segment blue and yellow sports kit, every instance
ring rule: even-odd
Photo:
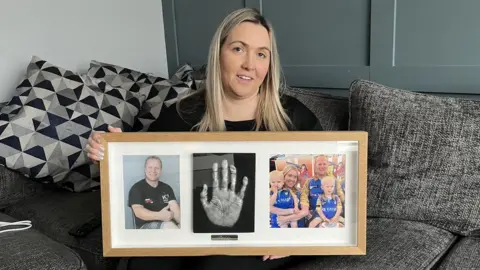
[[[319,196],[317,203],[317,212],[323,212],[323,213],[327,219],[331,219],[332,218],[336,215],[337,211],[341,206],[342,208],[342,204],[339,197],[337,195],[333,194],[332,193],[332,198],[328,198],[325,196]]]
[[[288,189],[280,189],[282,190],[278,190],[276,200],[273,206],[282,209],[287,209],[294,208],[294,192]],[[278,225],[277,216],[276,214],[270,213],[270,224],[271,228],[280,228]],[[274,192],[270,191],[270,196],[272,196]]]

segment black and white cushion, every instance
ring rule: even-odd
[[[158,118],[161,112],[163,105],[169,106],[178,100],[178,98],[197,89],[196,85],[196,81],[193,77],[193,68],[187,64],[181,66],[169,79],[116,65],[93,60],[90,64],[90,67],[87,74],[88,76],[104,82],[113,87],[117,87],[146,96],[146,100],[143,105],[134,124],[133,131],[148,131],[150,124]]]
[[[18,86],[13,97],[0,111],[0,164],[19,172],[29,177],[40,181],[58,184],[74,191],[82,191],[98,186],[99,170],[98,165],[90,164],[84,148],[92,131],[107,131],[108,125],[121,128],[125,131],[131,131],[137,116],[146,98],[142,93],[129,91],[122,88],[116,88],[87,76],[83,76],[53,64],[34,55],[29,63],[25,77]]]

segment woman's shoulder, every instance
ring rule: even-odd
[[[293,125],[292,129],[302,131],[318,131],[323,129],[318,119],[312,111],[296,98],[286,94],[281,95],[281,102],[283,107],[290,119]]]
[[[201,93],[196,93],[178,101],[175,103],[168,106],[164,104],[161,110],[159,117],[150,125],[149,130],[154,132],[163,131],[173,132],[178,131],[192,131],[192,129],[202,118],[205,110],[204,106],[205,104]]]

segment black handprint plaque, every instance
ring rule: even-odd
[[[254,232],[255,199],[254,197],[255,179],[255,154],[245,153],[221,153],[205,154],[193,154],[193,229],[194,233],[222,233],[226,232],[241,233]]]

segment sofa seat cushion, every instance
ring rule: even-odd
[[[480,237],[463,237],[456,243],[439,266],[438,268],[439,270],[448,269],[480,269],[480,259],[478,255],[480,254]]]
[[[53,240],[45,235],[32,228],[26,230],[5,232],[0,233],[0,241],[1,245],[0,252],[0,269],[7,269],[11,270],[22,269],[87,269],[84,263],[78,254],[66,246]],[[0,212],[0,222],[12,222],[17,220]]]
[[[0,209],[2,209],[8,205],[13,204],[21,200],[35,195],[44,191],[45,186],[35,181],[32,181],[25,176],[13,170],[7,168],[3,166],[0,166]]]
[[[400,270],[405,269],[428,269],[436,263],[452,245],[456,238],[453,234],[445,230],[422,223],[417,222],[382,218],[367,218],[367,248],[366,255],[362,256],[317,256],[313,260],[305,259],[303,263],[296,263],[287,269],[296,269],[300,270],[317,269],[381,269],[385,270],[390,269]]]
[[[89,269],[115,269],[118,259],[111,260],[103,258],[101,226],[84,237],[74,237],[67,232],[74,227],[84,223],[93,217],[101,215],[100,191],[93,192],[73,193],[63,190],[55,190],[38,195],[9,206],[5,209],[5,213],[18,219],[27,219],[32,221],[33,227],[50,237],[76,250],[82,257]]]

